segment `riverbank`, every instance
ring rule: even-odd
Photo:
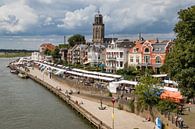
[[[8,58],[21,57],[30,56],[31,54],[31,52],[10,52],[12,53],[4,52],[0,52],[0,58]]]
[[[145,119],[132,113],[130,113],[116,108],[114,109],[115,113],[115,117],[114,122],[115,129],[125,129],[129,128],[134,129],[134,128],[147,129],[151,129],[154,127],[154,123],[150,122],[143,122]],[[77,95],[78,94],[73,94],[71,95],[70,95],[72,100],[75,102],[82,103],[80,106],[83,108],[98,119],[110,127],[112,127],[112,121],[113,123],[112,116],[112,111],[113,111],[112,107],[107,106],[108,105],[102,105],[107,107],[106,108],[106,110],[99,110],[100,103],[91,100],[87,100],[87,98],[82,98]],[[61,89],[60,92],[61,93],[65,95],[65,92],[71,90],[75,91],[75,89],[65,83],[62,83],[51,78],[44,72],[39,71],[38,69],[34,68],[35,69],[30,69],[29,75],[33,77],[42,80],[40,81],[49,84],[52,88],[53,89]]]

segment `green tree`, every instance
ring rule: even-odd
[[[67,48],[68,49],[70,47],[69,44],[60,44],[58,45],[60,49],[63,48]]]
[[[166,61],[163,69],[168,73],[171,77],[179,82],[179,87],[181,90],[182,94],[186,96],[188,99],[194,97],[195,93],[195,44],[195,6],[192,6],[192,7],[182,10],[178,13],[179,17],[179,21],[178,22],[175,26],[174,30],[177,35],[176,39],[175,40],[175,45],[174,45],[172,50],[168,55],[166,58]]]
[[[58,61],[61,61],[61,56],[59,47],[56,47],[55,49],[51,54],[53,58],[55,63],[58,63]]]
[[[85,42],[85,37],[79,34],[74,34],[76,35],[71,36],[68,40],[70,46],[72,47],[77,44],[84,44]]]
[[[153,106],[155,106],[158,102],[159,101],[159,97],[158,95],[160,91],[156,86],[160,85],[159,84],[159,80],[156,80],[158,79],[151,77],[153,76],[144,76],[140,78],[140,83],[136,86],[135,93],[136,94],[138,99],[138,103],[139,107],[143,110],[144,109],[149,109],[149,110],[153,118],[155,116],[152,114],[152,110]]]
[[[47,48],[44,52],[44,54],[49,56],[49,54],[50,56],[52,52],[48,49]]]
[[[134,67],[130,66],[130,67],[122,69],[116,71],[116,73],[123,76],[124,78],[125,79],[130,80],[134,79],[138,74],[139,76],[140,71]]]

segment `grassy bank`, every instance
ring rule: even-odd
[[[4,52],[0,53],[0,58],[8,58],[19,57],[30,56],[31,54],[31,52],[15,52],[9,53]]]

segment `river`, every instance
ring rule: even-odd
[[[0,59],[0,129],[92,129],[88,123],[80,117],[62,101],[60,99],[38,84],[30,79],[25,80],[20,78],[16,75],[10,73],[8,68],[6,66],[11,59]]]

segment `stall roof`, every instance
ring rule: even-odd
[[[57,73],[56,71],[56,75],[59,71],[59,73],[64,72],[75,75],[80,76],[92,78],[97,79],[108,81],[114,81],[115,79],[110,77],[106,77],[94,75],[91,75],[88,73],[89,74],[85,73],[81,73],[77,72],[74,70],[75,71],[70,71],[62,69],[48,65],[43,63],[37,62],[35,62],[42,65],[48,68],[51,67],[49,68],[54,69],[58,71]],[[81,69],[76,69],[79,70]]]
[[[123,80],[119,80],[121,81],[113,82],[114,83],[125,84],[136,85],[139,83],[137,81],[133,81]]]
[[[79,76],[87,77],[97,79],[109,81],[113,81],[115,79],[113,78],[105,77],[93,75],[88,74],[80,73],[73,71],[66,71],[66,73],[67,73]]]
[[[170,84],[174,84],[172,85],[178,86],[178,83],[174,81],[170,80],[164,80],[163,79],[164,83]]]
[[[121,78],[122,76],[121,75],[111,74],[104,73],[98,72],[89,71],[80,69],[73,68],[72,70],[74,71],[81,72],[85,73],[92,74],[100,76],[104,76],[116,78]]]
[[[163,89],[168,91],[177,92],[179,91],[178,88],[165,87],[163,87]]]
[[[160,78],[161,77],[167,77],[167,74],[154,74],[156,75],[152,75],[152,77]]]

